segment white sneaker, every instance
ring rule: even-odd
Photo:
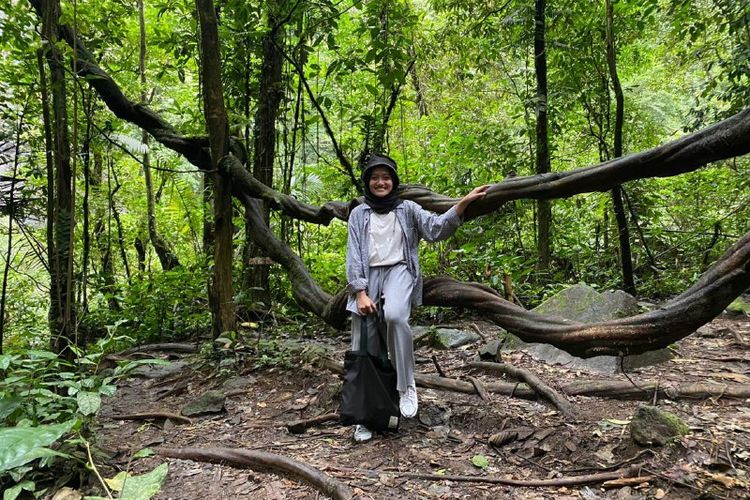
[[[414,385],[409,385],[406,391],[400,394],[400,401],[399,403],[401,415],[406,418],[413,418],[417,414],[418,406],[418,402],[416,388]]]
[[[365,442],[370,440],[373,436],[371,431],[362,425],[355,425],[354,440],[357,442]]]

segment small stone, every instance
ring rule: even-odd
[[[228,391],[232,390],[243,389],[247,387],[256,383],[256,378],[251,376],[239,376],[235,377],[232,377],[224,381],[221,387],[223,391]]]
[[[475,342],[481,338],[477,333],[470,331],[446,328],[440,328],[436,330],[434,340],[437,347],[447,349],[455,348]]]
[[[450,487],[441,485],[438,483],[432,483],[427,489],[427,494],[432,497],[444,498],[451,493]]]
[[[630,427],[631,436],[636,443],[645,446],[663,446],[688,433],[690,428],[678,417],[672,413],[660,410],[652,406],[640,406],[631,420]]]
[[[184,406],[181,412],[182,415],[188,417],[212,413],[221,413],[224,409],[224,404],[226,397],[221,391],[209,390],[204,393],[196,399]]]
[[[480,359],[490,361],[500,362],[501,358],[500,352],[501,342],[498,338],[494,340],[492,340],[481,347],[478,352]]]

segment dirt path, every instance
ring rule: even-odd
[[[129,468],[137,472],[149,470],[166,460],[159,457],[131,460],[132,453],[146,447],[233,447],[261,450],[296,458],[343,481],[365,498],[466,498],[583,499],[694,498],[750,498],[750,401],[721,398],[686,401],[657,400],[657,406],[680,416],[690,427],[690,434],[671,447],[646,449],[633,444],[626,423],[643,402],[581,397],[569,398],[580,414],[578,422],[566,422],[549,404],[494,395],[488,403],[477,396],[419,388],[420,408],[419,417],[405,422],[398,434],[383,435],[366,444],[354,444],[351,430],[331,423],[295,436],[287,432],[283,423],[336,410],[338,377],[308,365],[250,373],[255,379],[246,393],[227,398],[224,413],[195,419],[189,425],[155,420],[150,422],[119,420],[115,416],[157,409],[178,413],[187,401],[222,382],[208,373],[184,369],[178,379],[130,379],[122,383],[115,397],[108,400],[100,415],[99,446],[112,455],[104,469],[108,472]],[[675,359],[660,365],[636,370],[628,374],[634,383],[648,379],[666,382],[713,381],[720,383],[750,383],[750,365],[746,342],[750,342],[750,319],[721,317],[677,345]],[[159,499],[271,499],[318,498],[318,493],[310,487],[270,474],[169,458],[169,473]],[[532,479],[567,477],[609,470],[630,462],[642,464],[641,475],[653,477],[641,484],[603,489],[600,484],[551,488],[530,488],[407,478],[398,473],[411,472]],[[430,357],[434,354],[449,377],[475,376],[482,382],[497,380],[497,375],[466,370],[465,363],[474,358],[481,343],[450,351],[419,348],[418,372],[436,374]],[[576,379],[626,380],[623,375],[598,376],[536,362],[522,351],[503,355],[506,362],[531,370],[553,386]],[[496,448],[487,444],[488,437],[502,429],[525,428],[521,438]],[[342,358],[348,341],[342,336],[329,341]],[[492,324],[478,322],[479,327],[488,339],[497,331]],[[169,389],[177,389],[177,394],[162,397]]]

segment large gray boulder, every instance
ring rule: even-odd
[[[635,315],[640,312],[638,303],[635,298],[623,291],[608,291],[601,294],[587,284],[576,284],[558,293],[535,308],[534,311],[550,316],[557,316],[584,323],[595,323]],[[534,358],[552,364],[561,364],[573,369],[601,373],[616,373],[620,371],[620,358],[613,356],[597,356],[590,358],[579,358],[549,344],[533,343],[526,343],[514,335],[505,332],[504,350],[523,349],[530,353]],[[661,363],[672,358],[671,354],[666,348],[637,355],[625,356],[622,363],[624,370]]]

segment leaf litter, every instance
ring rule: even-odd
[[[162,421],[139,422],[114,420],[113,415],[160,410],[178,413],[191,397],[217,387],[220,381],[192,369],[173,385],[187,384],[187,390],[159,398],[155,380],[129,379],[121,383],[116,396],[103,399],[99,420],[98,444],[106,459],[99,466],[110,477],[129,467],[132,474],[146,473],[167,460],[155,455],[134,459],[133,454],[155,442],[171,447],[224,447],[260,450],[292,457],[345,482],[363,498],[522,498],[526,499],[633,498],[746,498],[750,465],[750,401],[717,397],[701,400],[656,400],[657,406],[678,415],[690,426],[690,434],[668,447],[644,449],[631,441],[627,424],[638,407],[654,401],[636,401],[577,396],[567,398],[580,413],[576,421],[566,421],[548,404],[492,394],[489,403],[477,395],[419,388],[420,410],[417,419],[404,420],[398,433],[378,435],[369,443],[357,444],[352,441],[352,429],[330,422],[297,435],[287,432],[285,423],[336,411],[338,376],[302,361],[292,368],[252,372],[257,381],[244,393],[227,398],[225,413],[198,418],[190,425],[167,425]],[[750,321],[742,317],[720,317],[676,345],[676,358],[660,365],[635,369],[627,374],[634,381],[743,383],[749,370],[745,344],[737,341],[737,331],[746,342]],[[242,470],[220,465],[170,459],[165,485],[154,499],[205,499],[207,491],[220,492],[221,498],[317,498],[318,492],[301,483],[259,471]],[[601,484],[537,488],[407,478],[402,474],[416,472],[441,476],[488,476],[521,479],[552,479],[613,470],[634,463],[641,464],[640,474],[654,479],[604,489]],[[502,379],[499,375],[467,370],[466,365],[475,355],[482,341],[463,350],[439,351],[426,346],[418,347],[418,372],[437,375],[432,354],[449,376],[465,379],[473,375],[483,384]],[[622,375],[591,374],[538,362],[519,350],[503,356],[506,362],[532,371],[554,387],[575,379],[624,380]],[[341,359],[349,341],[345,335],[334,336],[321,330],[309,334],[316,341],[327,335],[327,347]],[[497,326],[471,319],[489,340],[497,334]]]

